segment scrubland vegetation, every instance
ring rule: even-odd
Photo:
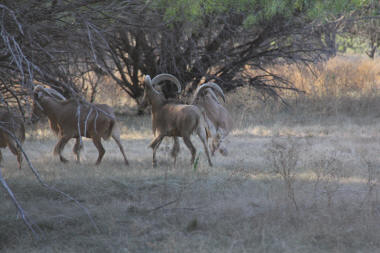
[[[40,239],[36,239],[23,223],[8,195],[1,191],[0,252],[377,252],[380,248],[380,202],[379,198],[380,160],[380,119],[378,109],[380,105],[380,61],[354,56],[339,56],[314,69],[314,74],[294,66],[273,66],[273,71],[286,76],[302,93],[286,91],[282,95],[287,104],[264,97],[255,90],[245,87],[227,95],[227,104],[235,120],[235,127],[229,138],[229,157],[214,156],[214,167],[208,167],[205,155],[200,152],[198,166],[190,166],[189,152],[182,142],[180,157],[174,169],[170,155],[172,140],[168,139],[158,152],[158,168],[151,168],[151,151],[147,146],[152,138],[150,116],[135,116],[127,112],[135,110],[132,103],[122,98],[112,97],[113,101],[118,101],[122,134],[122,141],[131,164],[127,169],[114,142],[105,142],[106,154],[100,166],[93,166],[97,153],[95,147],[86,140],[82,164],[76,164],[71,149],[73,141],[64,150],[71,163],[62,164],[51,153],[56,140],[46,124],[27,127],[27,138],[24,147],[33,164],[47,183],[70,194],[87,207],[99,229],[94,227],[85,213],[72,202],[53,192],[41,187],[25,163],[22,170],[18,171],[16,159],[8,150],[4,150],[3,175],[39,232]],[[198,150],[202,150],[200,143],[194,139]],[[121,104],[128,106],[127,111]]]

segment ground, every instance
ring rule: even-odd
[[[24,161],[22,170],[18,170],[16,158],[8,150],[4,150],[3,175],[32,222],[38,234],[38,238],[27,229],[10,199],[3,189],[0,193],[1,204],[0,211],[0,252],[375,252],[380,250],[380,203],[378,197],[379,186],[380,144],[380,118],[365,115],[352,117],[335,115],[321,119],[286,112],[265,121],[234,113],[236,126],[228,139],[229,156],[224,157],[219,154],[213,157],[214,167],[209,167],[201,145],[196,136],[192,137],[199,153],[199,163],[195,166],[190,166],[190,153],[182,142],[180,157],[175,168],[170,155],[171,139],[167,140],[158,151],[158,168],[151,167],[152,152],[148,145],[152,138],[149,116],[139,117],[121,117],[122,142],[131,165],[126,167],[117,146],[112,140],[104,142],[106,151],[103,162],[95,167],[97,152],[91,141],[86,140],[81,164],[77,164],[71,151],[74,141],[67,144],[64,154],[71,161],[67,164],[60,163],[52,154],[56,139],[44,125],[29,127],[28,134],[24,147],[32,163],[46,183],[74,197],[90,213],[91,219],[83,209],[60,194],[41,186]]]

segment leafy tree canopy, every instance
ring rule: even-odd
[[[293,89],[291,83],[279,76],[270,73],[268,66],[277,63],[293,63],[310,65],[334,55],[336,51],[336,36],[347,20],[352,20],[357,16],[378,15],[379,8],[375,0],[337,0],[333,1],[317,0],[127,0],[2,0],[0,4],[0,90],[0,103],[8,105],[10,100],[15,101],[21,109],[26,104],[34,82],[43,83],[70,94],[83,91],[95,85],[105,75],[110,76],[130,96],[138,101],[142,94],[141,79],[146,74],[154,75],[164,72],[173,74],[179,78],[188,92],[204,81],[215,81],[228,91],[243,85],[250,85],[267,95],[277,97],[277,89]],[[87,85],[89,72],[99,76],[92,85]],[[377,27],[375,22],[371,22],[368,35]],[[372,36],[373,45],[378,46],[377,37]],[[368,27],[364,21],[362,25]]]
[[[291,17],[302,15],[310,20],[316,20],[324,23],[328,17],[333,18],[351,12],[368,5],[375,0],[337,0],[333,1],[313,0],[155,0],[150,4],[158,9],[162,9],[166,20],[186,21],[196,22],[202,20],[201,16],[216,14],[222,14],[230,12],[245,13],[245,24],[250,25],[256,25],[269,20],[276,16]]]

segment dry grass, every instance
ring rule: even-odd
[[[146,147],[152,139],[149,116],[140,117],[128,116],[121,118],[123,144],[132,165],[124,168],[121,154],[114,142],[105,142],[107,152],[101,165],[93,166],[97,153],[91,142],[86,141],[82,164],[75,164],[71,150],[73,142],[65,148],[65,154],[72,162],[62,165],[51,152],[56,141],[48,130],[29,129],[25,149],[46,182],[74,196],[89,209],[100,229],[97,233],[83,211],[62,197],[39,186],[29,169],[18,171],[16,159],[8,150],[4,151],[3,174],[30,217],[43,230],[43,239],[35,240],[27,230],[5,192],[1,191],[0,252],[379,252],[380,216],[379,184],[380,176],[380,121],[377,110],[380,97],[376,89],[380,84],[378,74],[364,74],[379,70],[379,63],[358,59],[338,59],[330,61],[322,74],[335,70],[338,76],[342,69],[360,69],[359,74],[368,76],[372,81],[362,78],[359,86],[338,94],[322,93],[326,83],[300,97],[288,96],[292,108],[287,110],[278,105],[261,104],[248,98],[257,95],[251,90],[243,90],[227,96],[236,124],[229,141],[230,157],[215,156],[215,167],[208,167],[205,156],[201,152],[199,166],[195,168],[189,165],[190,154],[183,144],[177,167],[173,169],[170,154],[171,139],[164,143],[158,153],[159,167],[151,169],[151,150]],[[305,73],[294,73],[306,85],[326,79],[322,77],[315,79]],[[198,151],[203,149],[194,137]]]

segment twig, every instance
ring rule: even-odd
[[[84,131],[83,136],[87,137],[86,136],[87,132],[87,128],[88,120],[93,110],[93,108],[91,105],[89,112],[87,114],[84,124]],[[78,118],[78,123],[80,119],[79,120],[79,115]],[[96,129],[96,125],[94,122],[95,127]],[[81,132],[78,129],[79,133]],[[78,105],[78,109],[79,111],[79,107]],[[96,120],[95,121],[96,123]],[[95,131],[96,133],[96,130]]]
[[[77,108],[76,117],[77,115],[77,126],[79,141],[80,146],[82,146],[83,142],[82,143],[82,138],[80,126],[80,120],[81,122],[80,118],[81,106],[79,101],[78,100],[76,101],[78,105]]]
[[[48,189],[58,193],[62,195],[66,198],[72,201],[86,213],[91,223],[92,223],[98,233],[100,231],[98,227],[94,221],[90,213],[87,208],[82,205],[79,201],[70,195],[56,188],[45,183],[42,179],[38,171],[32,164],[29,158],[22,147],[21,144],[18,139],[14,134],[4,127],[0,125],[0,129],[4,131],[17,143],[18,147],[21,151],[22,152],[29,167],[30,168],[40,184],[44,187]]]
[[[2,175],[2,171],[0,166],[0,181],[1,183],[8,193],[19,212],[25,224],[32,232],[34,236],[38,239],[39,239],[39,236],[32,226],[33,226],[32,222],[29,221],[29,219],[24,210],[17,200],[14,194],[6,182]],[[39,225],[34,225],[37,226],[39,230],[40,230],[38,226]]]
[[[153,208],[147,211],[149,212],[153,212],[168,206],[177,202],[180,200],[180,197],[176,199],[168,202],[157,207]]]

